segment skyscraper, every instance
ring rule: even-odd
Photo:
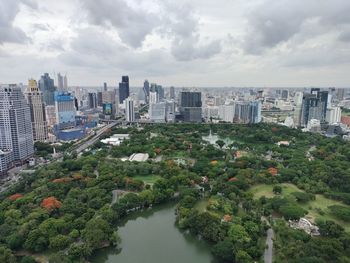
[[[54,105],[54,93],[56,89],[54,85],[54,80],[50,78],[49,74],[48,73],[44,73],[46,74],[42,75],[39,81],[39,88],[43,95],[43,98],[45,105]]]
[[[122,82],[119,83],[119,103],[122,104],[126,98],[128,98],[130,93],[129,90],[129,77],[127,76],[122,76]]]
[[[304,93],[303,96],[302,105],[301,110],[300,125],[306,127],[309,121],[313,119],[319,120],[322,124],[326,121],[326,117],[328,100],[328,92],[326,91],[320,91],[320,89],[317,89],[313,88],[312,90],[311,88],[311,93]]]
[[[188,122],[201,122],[202,120],[202,109],[201,92],[181,92],[180,103],[180,110],[182,117],[183,121]]]
[[[23,163],[34,154],[34,146],[30,110],[30,109],[24,96],[20,88],[16,85],[6,85],[0,87],[0,171],[1,175],[5,175],[7,171],[12,165],[14,163]]]
[[[30,109],[32,126],[33,130],[33,137],[35,141],[46,141],[48,138],[48,129],[45,109],[42,93],[38,88],[37,83],[34,79],[29,79],[28,86],[25,93]]]
[[[64,89],[64,82],[63,77],[59,72],[57,75],[58,89],[59,91],[63,91]]]
[[[171,86],[169,91],[169,95],[171,100],[175,100],[175,88],[172,86]]]
[[[239,101],[235,103],[234,121],[237,122],[247,124],[253,124],[260,123],[261,121],[261,102],[258,100],[254,101]]]
[[[148,80],[145,80],[144,83],[143,89],[145,98],[145,102],[148,103],[149,103],[149,98],[150,88]]]
[[[97,98],[96,93],[88,93],[88,106],[90,109],[94,109],[97,108]]]
[[[68,84],[67,75],[65,75],[63,81],[63,89],[64,91],[68,91]]]
[[[125,104],[125,117],[126,121],[130,122],[134,122],[135,120],[134,104],[134,100],[130,98],[126,98],[124,102]]]
[[[75,119],[76,113],[75,98],[71,94],[67,92],[57,91],[55,94],[56,120],[57,128],[59,130],[70,129],[75,127],[76,125]]]

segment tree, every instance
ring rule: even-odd
[[[222,140],[217,140],[216,143],[221,149],[225,144],[226,143]]]
[[[37,263],[37,262],[33,257],[29,256],[25,256],[21,259],[20,263]]]
[[[344,232],[344,228],[333,221],[328,221],[328,220],[326,221],[318,221],[317,224],[319,228],[319,231],[322,236],[326,236],[330,237],[339,238]]]
[[[273,188],[273,193],[276,194],[281,194],[282,192],[282,187],[279,185],[275,185]]]
[[[301,207],[290,204],[288,204],[280,207],[279,212],[283,215],[285,219],[290,220],[297,220],[304,216],[306,213],[307,215],[307,211],[302,208]]]
[[[226,237],[223,241],[219,241],[218,243],[214,245],[212,249],[212,253],[217,257],[222,259],[225,261],[229,262],[233,262],[234,258],[233,249],[233,245],[232,241],[227,238]]]
[[[1,246],[0,249],[0,262],[5,263],[16,263],[16,257],[13,255],[11,250],[3,246]]]
[[[101,218],[94,218],[87,222],[86,227],[83,231],[82,236],[83,236],[83,240],[93,249],[100,248],[103,242],[107,241],[108,242],[113,233],[113,231],[108,223],[108,222]]]
[[[70,242],[70,238],[67,236],[61,235],[57,235],[57,236],[50,238],[50,243],[49,247],[52,249],[61,250],[65,248],[69,245]]]

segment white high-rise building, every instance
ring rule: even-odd
[[[65,75],[63,79],[63,87],[64,91],[68,91],[68,84],[67,75]]]
[[[33,131],[33,137],[35,141],[40,141],[45,142],[48,138],[48,129],[45,109],[42,93],[38,88],[37,82],[31,78],[28,83],[28,86],[25,93],[28,103],[30,107],[31,119]]]
[[[64,89],[64,82],[63,77],[59,72],[57,75],[58,91],[63,91]]]
[[[129,97],[124,100],[125,108],[125,115],[126,121],[130,122],[134,122],[135,120],[134,104],[134,100]]]
[[[235,105],[236,104],[233,103],[229,104],[221,105],[219,108],[219,118],[224,121],[232,123],[234,121],[235,113]]]
[[[329,107],[328,109],[327,107],[326,118],[326,122],[330,123],[328,124],[340,123],[341,119],[341,108],[339,107]]]
[[[157,92],[153,91],[151,91],[149,95],[149,104],[154,104],[159,102],[159,94]]]

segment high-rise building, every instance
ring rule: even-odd
[[[58,72],[57,76],[58,90],[60,91],[64,91],[64,83],[63,76],[59,73]]]
[[[43,98],[45,105],[54,105],[54,93],[56,89],[54,85],[54,80],[50,78],[49,74],[48,73],[44,73],[46,74],[42,75],[39,81],[39,88],[43,95]]]
[[[103,91],[107,91],[108,90],[107,83],[105,81],[104,84]]]
[[[340,123],[341,121],[341,108],[339,107],[331,107],[327,108],[326,118],[326,122],[330,123],[328,124]]]
[[[228,122],[232,123],[234,121],[235,113],[235,105],[232,101],[231,103],[223,105],[222,104],[219,108],[219,115],[220,119],[224,121],[224,122]]]
[[[135,120],[134,104],[134,100],[130,98],[126,98],[124,102],[125,104],[125,117],[126,121],[130,122],[134,122]]]
[[[75,127],[76,126],[75,115],[76,117],[76,112],[75,97],[73,96],[69,93],[68,92],[56,91],[55,94],[55,105],[56,119],[57,129],[59,130],[70,129]]]
[[[253,124],[260,123],[261,121],[261,103],[258,99],[257,101],[239,101],[235,103],[235,111],[234,118],[235,122],[237,122],[247,124]]]
[[[63,79],[63,89],[64,91],[68,91],[68,84],[67,75],[65,75]]]
[[[45,106],[45,110],[46,116],[48,127],[52,128],[57,122],[56,117],[56,109],[55,105],[47,105],[49,106]]]
[[[183,121],[188,122],[201,122],[202,120],[202,109],[201,92],[181,92],[180,101],[180,110]]]
[[[122,104],[126,98],[128,98],[130,94],[129,89],[129,77],[127,76],[122,76],[122,82],[119,83],[119,103]]]
[[[146,104],[149,103],[150,88],[148,80],[146,80],[145,79],[143,88],[145,99]]]
[[[116,95],[116,91],[114,90],[110,90],[112,91],[103,91],[102,94],[102,105],[112,105],[112,107],[111,111],[112,111],[110,115],[115,116],[115,115],[117,111]]]
[[[5,175],[8,169],[15,163],[23,163],[34,154],[34,145],[31,120],[30,109],[24,96],[20,88],[16,85],[5,85],[0,87],[0,174]]]
[[[25,93],[28,103],[30,107],[31,119],[33,131],[33,137],[35,141],[39,141],[43,142],[48,139],[48,129],[46,116],[45,107],[43,101],[43,97],[41,92],[38,88],[37,83],[34,79],[29,79],[28,86]]]
[[[88,106],[90,109],[94,109],[97,108],[97,97],[96,93],[88,93]]]
[[[287,90],[282,90],[281,94],[281,98],[284,100],[287,100],[289,96],[289,91]]]
[[[175,89],[172,85],[169,90],[169,96],[171,100],[175,100]]]
[[[312,90],[311,88],[311,93],[304,93],[302,102],[300,122],[298,125],[306,127],[308,123],[311,119],[315,119],[321,121],[319,122],[324,123],[326,121],[326,117],[328,100],[328,92],[326,91],[320,91],[320,89],[313,88]]]
[[[158,93],[154,91],[155,92],[151,91],[149,94],[149,104],[154,104],[159,102],[159,98]]]
[[[103,98],[102,94],[104,93],[100,92],[97,92],[97,106],[102,107],[103,103]]]
[[[341,88],[338,88],[337,91],[337,99],[340,101],[344,100],[345,93],[345,89]]]

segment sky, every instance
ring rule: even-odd
[[[0,0],[0,83],[26,83],[29,78],[39,79],[44,72],[48,72],[52,77],[59,72],[67,74],[69,85],[94,86],[107,82],[111,86],[116,86],[122,75],[130,75],[130,86],[142,86],[144,79],[166,86],[189,87],[306,87],[314,86],[331,87],[348,87],[350,82],[350,0],[164,0]]]

